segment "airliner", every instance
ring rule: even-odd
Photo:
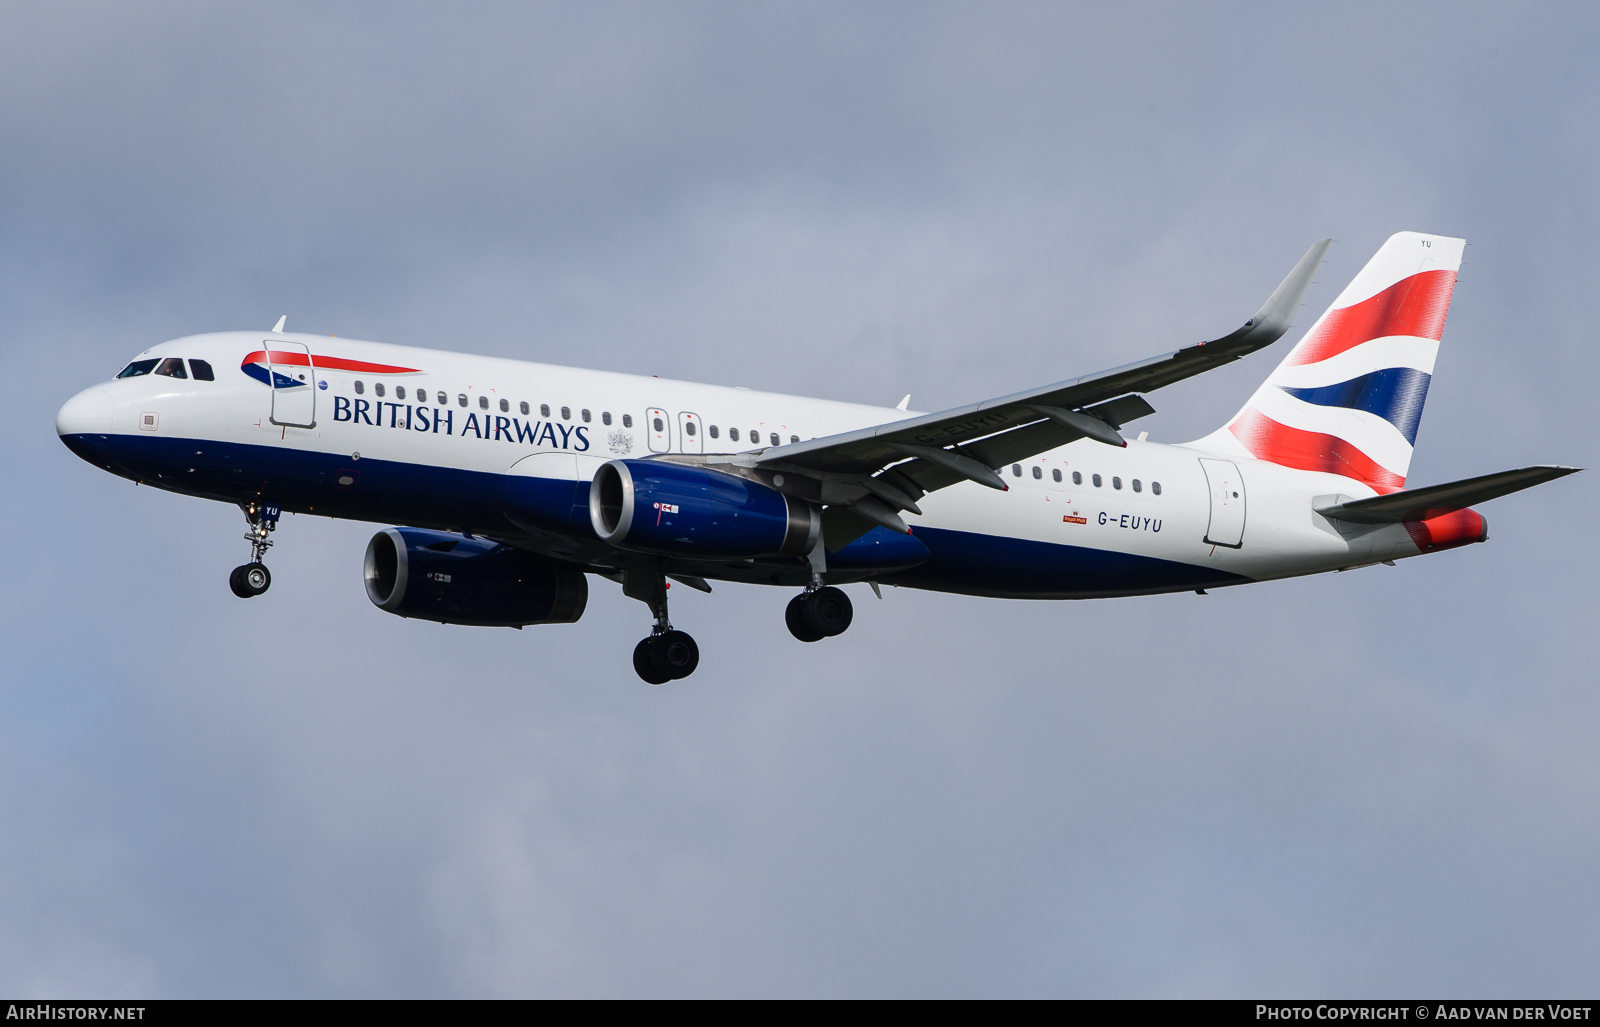
[[[651,685],[688,677],[699,665],[699,646],[668,617],[670,584],[709,592],[713,581],[776,586],[794,593],[784,612],[789,633],[807,644],[843,633],[854,618],[843,584],[865,583],[1015,599],[1083,599],[1194,591],[1369,566],[1486,541],[1487,521],[1469,507],[1577,471],[1545,464],[1410,490],[1404,485],[1465,241],[1405,231],[1390,237],[1230,421],[1202,439],[1177,445],[1127,438],[1123,426],[1154,412],[1145,395],[1268,347],[1287,332],[1331,240],[1317,241],[1252,318],[1228,335],[1121,367],[935,413],[874,406],[283,331],[202,333],[140,352],[115,378],[71,397],[56,415],[58,436],[82,460],[140,484],[239,506],[247,520],[251,559],[229,577],[235,596],[260,597],[272,583],[264,560],[283,511],[388,524],[366,546],[363,571],[367,596],[383,612],[447,624],[516,627],[577,622],[593,575],[647,605],[654,625],[632,652],[635,673]]]

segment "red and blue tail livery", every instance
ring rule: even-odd
[[[1312,327],[1229,425],[1228,430],[1254,458],[1302,470],[1320,471],[1351,478],[1379,492],[1395,491],[1404,485],[1465,241],[1407,232],[1393,235]]]

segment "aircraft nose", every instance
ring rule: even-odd
[[[58,411],[56,422],[57,434],[64,439],[79,435],[108,433],[110,428],[112,407],[105,385],[97,385],[81,392],[69,399]]]

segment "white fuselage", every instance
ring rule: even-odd
[[[496,535],[488,484],[515,474],[587,480],[604,460],[668,454],[729,455],[901,420],[906,411],[718,386],[318,336],[259,333],[223,333],[182,338],[149,349],[139,359],[205,360],[216,372],[213,382],[149,374],[98,384],[69,401],[58,416],[58,431],[85,459],[162,488],[234,502],[265,498],[307,512],[396,524],[425,516],[434,527]],[[1048,598],[1150,593],[1301,575],[1415,555],[1419,550],[1402,525],[1360,528],[1330,523],[1313,506],[1375,494],[1355,479],[1258,462],[1222,432],[1201,442],[1175,446],[1134,440],[1119,449],[1087,438],[1000,470],[1009,492],[964,482],[926,495],[906,521],[936,555],[929,568],[908,575],[903,584],[958,592]],[[309,374],[308,388],[272,389],[251,354],[297,347],[312,353],[311,367],[273,367],[270,371]],[[1233,462],[1238,496],[1218,496],[1201,458]],[[1243,518],[1238,547],[1215,544],[1214,519]],[[461,488],[459,519],[448,515],[455,488]],[[940,562],[942,548],[960,556]]]

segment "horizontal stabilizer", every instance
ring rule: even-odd
[[[1328,518],[1357,523],[1376,524],[1422,521],[1460,510],[1574,473],[1581,468],[1550,465],[1536,465],[1433,486],[1317,508],[1317,512]]]

